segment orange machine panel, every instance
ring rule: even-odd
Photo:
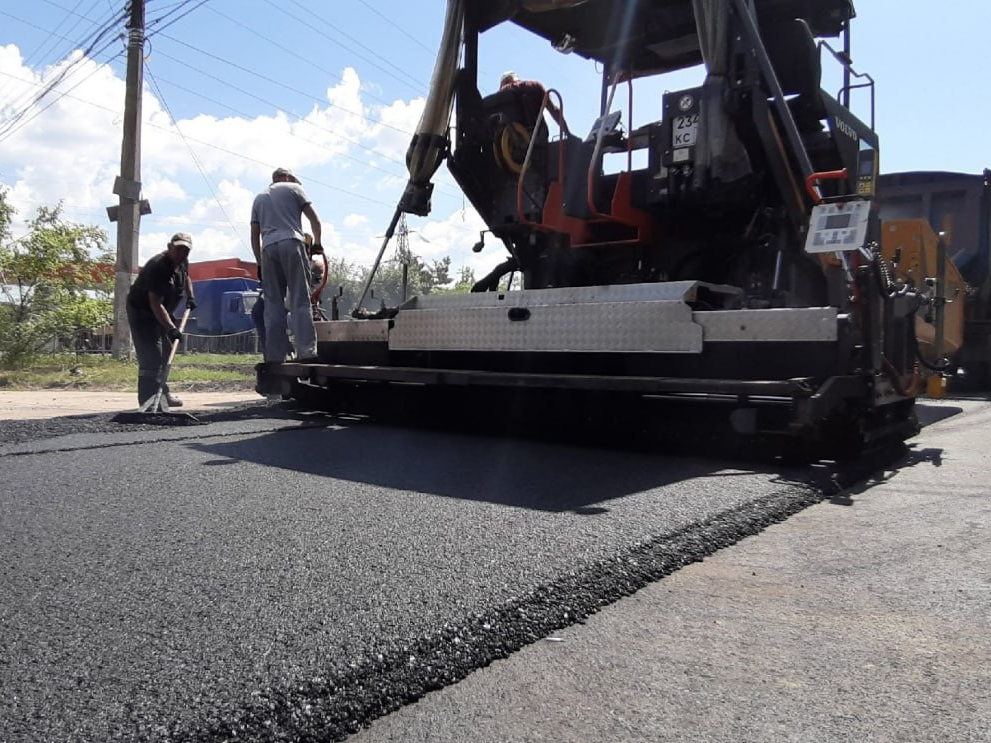
[[[917,286],[922,286],[926,280],[937,276],[937,248],[939,239],[928,222],[923,219],[886,220],[882,225],[881,250],[887,260],[899,259],[896,269],[898,277]],[[944,332],[942,356],[953,356],[963,344],[964,301],[966,284],[953,261],[947,258],[945,273],[945,297]],[[935,347],[935,326],[920,315],[916,319],[916,332],[921,352],[926,359],[933,361],[937,355]]]

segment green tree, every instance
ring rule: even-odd
[[[338,306],[342,314],[348,313],[362,290],[362,271],[359,267],[343,258],[336,258],[328,255],[328,279],[321,296],[321,304],[329,317],[331,312],[334,296],[338,297]]]
[[[35,218],[29,222],[27,235],[16,240],[11,239],[11,223],[14,211],[8,203],[6,189],[0,189],[0,367],[19,368],[28,364],[49,344],[61,338],[74,338],[79,331],[98,329],[111,323],[113,313],[111,296],[113,275],[112,256],[106,248],[107,234],[99,228],[71,223],[63,220],[61,203],[55,207],[40,207]]]
[[[473,269],[468,266],[461,266],[457,272],[457,278],[450,288],[439,288],[434,291],[439,294],[454,294],[469,293],[472,287],[476,282]]]
[[[447,256],[442,259],[434,261],[430,269],[431,291],[448,286],[453,280],[450,274],[451,257]]]
[[[428,264],[416,255],[410,255],[406,273],[406,298],[434,293],[444,290],[452,281],[450,273],[450,256],[440,259]],[[367,298],[364,306],[369,309],[374,309],[383,304],[388,307],[395,307],[403,301],[403,263],[396,259],[381,263],[371,287],[373,295],[371,302]],[[362,270],[361,284],[367,281],[368,268]]]
[[[470,292],[471,288],[476,282],[474,271],[470,266],[462,266],[459,270],[459,276],[453,290],[458,293],[466,293]]]

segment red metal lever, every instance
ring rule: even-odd
[[[822,197],[815,186],[815,182],[821,180],[842,180],[848,178],[848,172],[846,168],[840,170],[820,172],[810,174],[806,179],[805,185],[815,204],[821,203]]]

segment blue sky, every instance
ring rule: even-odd
[[[405,181],[404,153],[426,95],[445,8],[445,0],[148,0],[142,181],[154,213],[142,221],[141,261],[160,250],[169,234],[183,228],[197,238],[193,258],[250,257],[247,222],[252,196],[267,184],[271,169],[282,164],[297,169],[325,225],[325,245],[353,262],[370,265]],[[23,220],[40,205],[63,201],[68,219],[104,227],[116,239],[103,208],[115,202],[111,186],[119,168],[125,65],[124,42],[110,32],[60,85],[14,125],[11,117],[86,44],[88,38],[124,8],[124,0],[0,0],[0,179]],[[936,6],[921,0],[858,0],[853,42],[854,64],[876,80],[876,124],[880,133],[882,172],[925,169],[977,172],[991,165],[991,96],[987,91],[987,31],[991,26],[991,1],[947,0]],[[552,51],[547,44],[507,26],[483,37],[480,68],[491,92],[503,70],[511,68],[560,90],[572,129],[587,131],[598,104],[598,84],[592,63]],[[442,168],[430,219],[410,218],[413,251],[430,260],[450,255],[454,269],[469,264],[478,274],[503,258],[494,252],[470,253],[481,223]],[[637,124],[660,116],[659,91],[691,86],[701,80],[700,70],[679,73],[636,95]],[[861,95],[854,108],[867,118],[867,98]]]

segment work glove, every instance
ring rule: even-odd
[[[311,255],[324,255],[324,250],[322,244],[318,243],[314,243],[310,249]]]
[[[178,327],[174,327],[167,330],[167,335],[170,341],[174,342],[182,340],[182,333]]]
[[[187,309],[194,310],[198,307],[195,297],[188,297],[186,304]]]

